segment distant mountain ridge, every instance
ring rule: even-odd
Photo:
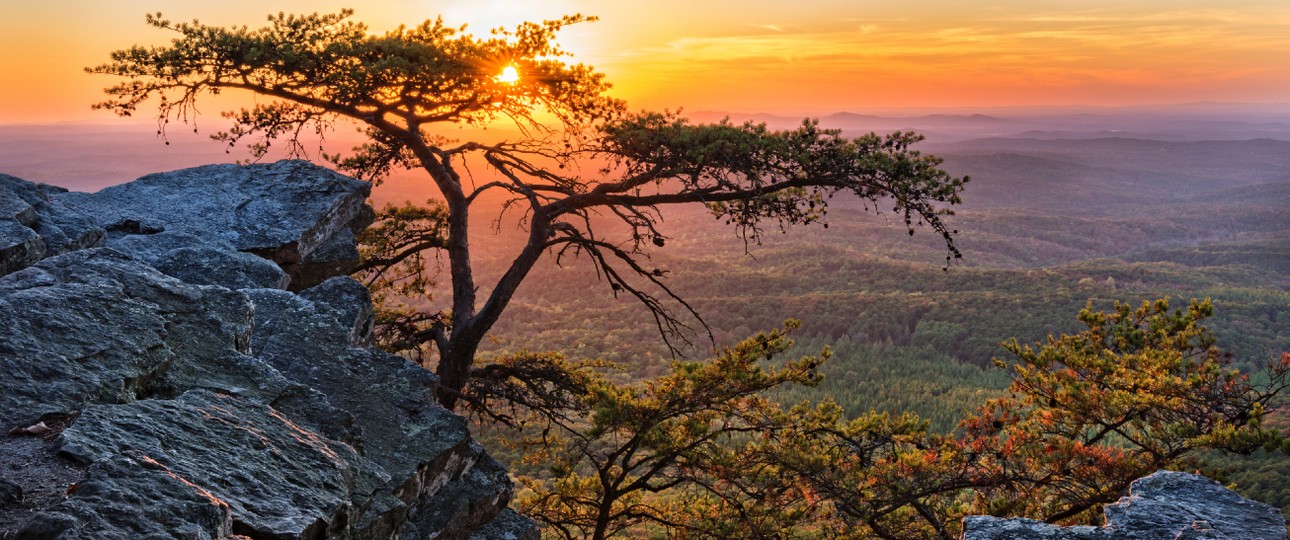
[[[1268,139],[1290,140],[1290,111],[1271,108],[1264,114],[1243,110],[1226,111],[1222,109],[1181,107],[1125,112],[1106,110],[1097,112],[1053,110],[986,114],[978,112],[914,114],[879,114],[844,111],[821,115],[801,115],[704,111],[684,113],[691,121],[714,122],[726,119],[738,123],[748,121],[765,124],[774,129],[787,129],[800,125],[804,118],[817,118],[823,127],[862,132],[906,130],[919,131],[935,142],[955,142],[977,138],[996,137],[1085,139],[1114,136],[1173,141]]]

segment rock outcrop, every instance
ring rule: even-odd
[[[102,238],[104,231],[95,225],[84,215],[68,210],[62,201],[53,200],[50,196],[65,193],[65,189],[42,184],[36,184],[0,173],[0,276],[28,266],[46,257],[80,249],[97,244]]]
[[[1059,527],[1031,519],[1015,518],[1005,519],[986,516],[972,516],[964,519],[964,540],[1028,540],[1032,539],[1073,540],[1285,540],[1287,536],[1286,522],[1280,510],[1275,507],[1243,498],[1215,481],[1199,475],[1168,471],[1161,471],[1132,482],[1129,495],[1104,508],[1106,523],[1100,527],[1087,526]]]
[[[348,277],[336,277],[356,255],[352,233],[370,223],[366,184],[300,161],[248,166],[211,166],[149,176],[93,194],[73,193],[0,175],[0,371],[0,428],[10,434],[0,439],[0,539],[262,538],[267,539],[536,539],[534,523],[506,509],[513,489],[505,470],[470,438],[465,421],[435,404],[434,375],[405,360],[369,347],[372,315],[367,289]]]

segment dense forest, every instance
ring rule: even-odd
[[[650,263],[668,272],[668,284],[695,307],[713,333],[710,342],[699,321],[690,321],[696,332],[683,355],[702,358],[715,344],[726,345],[794,317],[804,321],[796,341],[803,352],[830,346],[834,355],[821,369],[825,379],[817,388],[791,387],[776,396],[786,403],[832,397],[852,416],[870,411],[917,412],[937,430],[952,431],[962,417],[1007,386],[1008,374],[991,366],[991,358],[1009,360],[999,343],[1013,337],[1025,342],[1041,341],[1046,335],[1078,330],[1075,314],[1088,303],[1103,310],[1117,300],[1135,303],[1165,295],[1178,300],[1212,298],[1216,315],[1206,322],[1242,370],[1255,370],[1290,348],[1290,173],[1290,143],[1276,141],[1178,142],[1114,139],[1066,140],[995,139],[936,145],[952,173],[972,175],[963,208],[953,220],[966,258],[947,267],[934,235],[905,236],[902,223],[837,203],[830,211],[828,226],[769,233],[760,245],[747,245],[698,208],[667,214],[668,248],[653,255]],[[590,268],[567,259],[563,266],[543,265],[529,279],[487,344],[485,354],[552,349],[576,357],[606,359],[620,367],[613,375],[625,381],[663,374],[672,358],[649,316],[634,300],[614,297]],[[1207,455],[1208,466],[1244,493],[1290,511],[1290,460],[1279,454],[1238,457]],[[484,245],[505,243],[513,229],[502,224],[476,241]]]

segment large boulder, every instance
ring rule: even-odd
[[[90,217],[109,234],[109,246],[114,239],[132,235],[149,235],[165,232],[192,235],[272,260],[294,278],[293,290],[304,289],[330,276],[345,273],[351,260],[329,260],[338,257],[358,257],[352,242],[352,229],[366,227],[374,215],[365,203],[371,185],[304,161],[282,161],[264,165],[213,165],[145,176],[136,181],[103,189],[96,193],[59,193],[52,198]],[[321,261],[309,257],[326,245],[329,257]],[[313,266],[322,265],[334,272],[327,276],[319,275]],[[349,239],[349,250],[335,246],[335,238]]]
[[[35,423],[44,415],[76,411],[91,403],[124,403],[168,393],[167,373],[173,369],[182,372],[190,369],[182,364],[201,364],[222,356],[249,353],[252,306],[246,294],[222,288],[189,285],[109,248],[92,248],[54,257],[0,279],[0,327],[6,337],[0,344],[0,368],[7,376],[0,394],[0,429]]]
[[[257,288],[287,288],[292,279],[277,263],[253,254],[236,250],[232,245],[221,241],[178,232],[162,232],[148,235],[124,235],[109,240],[108,244],[114,249],[145,262],[163,273],[192,284],[217,285],[232,289]]]
[[[367,289],[351,278],[336,275],[337,259],[353,255],[353,229],[367,223],[366,185],[301,161],[247,167],[213,166],[151,176],[94,194],[60,193],[57,189],[0,176],[0,257],[5,275],[0,278],[0,369],[0,449],[0,538],[100,539],[155,538],[536,539],[533,522],[505,509],[514,490],[505,470],[470,437],[465,420],[436,404],[434,375],[407,360],[370,348],[373,313]],[[299,286],[304,274],[311,286],[297,293],[283,289]]]
[[[101,242],[104,231],[83,214],[67,209],[65,204],[50,197],[67,191],[62,188],[34,183],[0,173],[0,276],[31,265],[46,257],[96,245]]]
[[[1101,527],[1084,526],[1061,527],[1030,519],[971,516],[964,519],[964,540],[1020,540],[1039,539],[1062,540],[1173,540],[1177,539],[1250,540],[1285,540],[1287,536],[1286,521],[1278,508],[1243,498],[1215,481],[1199,475],[1169,471],[1160,471],[1132,482],[1129,495],[1104,508],[1106,523]]]

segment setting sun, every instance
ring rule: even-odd
[[[501,74],[496,77],[496,80],[503,83],[513,84],[519,80],[519,76],[515,67],[508,65],[502,70]]]
[[[940,0],[909,4],[877,4],[824,0],[802,7],[787,3],[760,3],[754,8],[729,0],[700,3],[666,0],[650,3],[609,3],[578,0],[519,2],[512,0],[367,1],[354,17],[368,24],[374,34],[442,15],[449,26],[469,23],[468,34],[487,35],[489,31],[581,12],[599,20],[562,31],[559,44],[573,55],[569,61],[593,66],[614,84],[613,94],[636,107],[788,114],[812,114],[904,108],[911,109],[1055,106],[1116,106],[1195,102],[1282,103],[1290,77],[1289,8],[1284,0],[1249,0],[1238,7],[1216,0],[1188,0],[1173,3],[1097,0],[1074,4],[995,2],[987,9]],[[97,83],[81,69],[105,61],[104,52],[143,40],[143,45],[164,44],[167,36],[149,32],[141,20],[149,3],[133,0],[112,3],[72,0],[66,2],[14,3],[0,20],[0,123],[104,120],[86,105],[102,98]],[[260,3],[241,0],[192,2],[164,13],[179,20],[197,19],[221,25],[256,24],[265,17]],[[281,0],[274,11],[333,13],[353,3],[339,0]],[[518,84],[519,71],[496,66],[492,77],[499,83]]]

